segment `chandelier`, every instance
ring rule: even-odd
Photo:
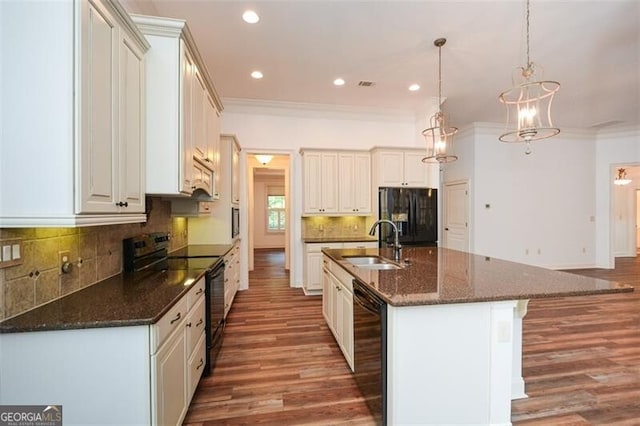
[[[422,133],[426,140],[427,149],[426,150],[426,156],[421,161],[426,163],[436,161],[440,163],[446,163],[455,161],[459,158],[451,153],[453,142],[453,137],[458,129],[455,127],[448,127],[444,115],[441,110],[441,87],[442,83],[441,74],[441,51],[442,47],[446,42],[446,38],[439,38],[434,41],[434,45],[439,48],[438,89],[438,110],[430,119],[430,127],[422,131]]]
[[[627,178],[626,175],[626,171],[624,168],[620,168],[617,170],[617,174],[614,180],[614,184],[617,185],[625,185],[630,184],[632,180]]]
[[[526,0],[526,50],[527,62],[525,67],[516,68],[512,77],[513,88],[499,94],[499,99],[505,106],[507,111],[506,132],[499,137],[500,141],[509,143],[518,142],[524,142],[526,146],[525,153],[530,155],[531,151],[530,142],[555,136],[559,133],[560,129],[553,126],[551,118],[551,106],[554,95],[560,89],[560,84],[555,81],[543,81],[543,68],[530,61],[530,38],[529,23],[530,19],[529,0]]]

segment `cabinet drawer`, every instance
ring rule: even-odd
[[[200,298],[195,307],[189,311],[185,324],[185,328],[187,333],[186,339],[187,350],[187,354],[191,354],[199,339],[204,332],[205,326],[205,307],[204,298]]]
[[[181,326],[181,324],[185,318],[187,313],[187,297],[182,297],[157,323],[152,326],[151,339],[151,353],[155,353],[157,349],[161,346],[164,340],[176,329]]]
[[[187,295],[187,310],[190,310],[197,303],[199,298],[204,297],[205,287],[205,277],[202,277],[196,282],[190,290]]]
[[[205,344],[205,335],[203,334],[197,342],[195,349],[189,358],[188,363],[187,383],[188,401],[190,401],[196,389],[204,369],[206,351]]]
[[[329,259],[325,256],[323,261],[327,263],[324,269],[328,269],[349,291],[353,292],[352,285],[352,281],[354,277],[346,271],[339,265]]]

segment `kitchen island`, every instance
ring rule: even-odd
[[[386,349],[382,357],[386,359],[385,385],[386,397],[386,420],[388,424],[477,424],[510,425],[511,400],[526,397],[521,371],[522,349],[522,322],[529,299],[565,296],[582,296],[633,291],[632,287],[599,279],[584,277],[453,250],[432,248],[404,248],[396,269],[380,270],[352,264],[349,259],[355,257],[380,257],[393,265],[393,249],[323,250],[329,271],[339,269],[337,277],[345,271],[386,303]],[[357,356],[353,373],[358,374]]]

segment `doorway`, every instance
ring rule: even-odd
[[[290,158],[289,154],[267,152],[246,152],[247,175],[248,249],[248,270],[253,272],[256,255],[256,251],[273,253],[282,272],[289,271],[290,267],[290,241],[291,229],[290,208],[291,204],[290,177]],[[269,259],[269,256],[261,256],[260,259]]]
[[[469,186],[468,181],[458,181],[444,184],[444,212],[443,242],[442,247],[469,252],[470,248],[469,229],[468,225],[469,221]]]
[[[612,218],[613,254],[614,258],[619,257],[636,257],[640,250],[640,166],[636,165],[616,165],[612,167],[612,176],[617,176],[619,170],[623,168],[626,178],[630,181],[625,184],[616,184],[612,181]]]

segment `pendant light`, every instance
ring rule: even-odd
[[[527,62],[525,67],[516,68],[513,77],[513,87],[499,95],[499,99],[507,108],[506,132],[499,137],[500,141],[509,143],[518,142],[525,142],[525,154],[531,154],[530,142],[555,136],[559,133],[560,129],[553,126],[551,118],[551,106],[554,95],[560,89],[560,84],[555,81],[546,81],[542,79],[543,73],[542,67],[530,61],[530,40],[529,23],[530,19],[529,0],[526,0],[526,50]]]
[[[617,175],[614,180],[614,184],[617,185],[621,186],[623,185],[627,185],[632,182],[632,180],[627,178],[626,175],[626,170],[623,168],[619,168],[617,171]]]
[[[426,140],[426,156],[421,161],[426,163],[436,161],[440,163],[446,163],[455,161],[459,158],[451,153],[453,146],[453,138],[458,129],[455,127],[448,127],[445,117],[441,110],[441,87],[442,83],[441,74],[441,51],[442,47],[446,42],[446,38],[439,38],[434,41],[434,45],[438,48],[439,53],[438,66],[438,110],[430,119],[430,128],[425,129],[422,133]]]

